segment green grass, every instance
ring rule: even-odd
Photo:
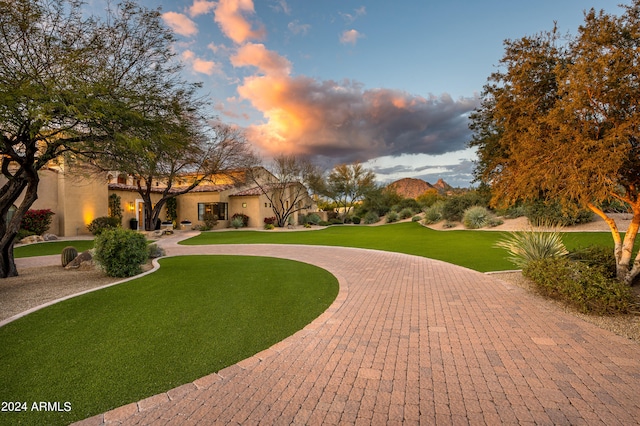
[[[167,390],[220,370],[275,344],[308,324],[330,305],[338,293],[338,281],[326,271],[308,264],[272,258],[235,256],[189,256],[162,259],[160,271],[130,282],[71,299],[36,312],[0,328],[0,397],[1,401],[27,401],[30,408],[33,401],[71,402],[72,411],[68,413],[0,413],[0,423],[62,424],[88,417]]]
[[[28,257],[61,254],[63,249],[68,246],[73,246],[77,249],[79,253],[93,248],[94,240],[76,240],[72,241],[58,241],[32,244],[15,246],[14,253],[15,258],[19,258]]]
[[[371,227],[365,226],[333,226],[309,232],[271,232],[249,231],[227,232],[206,232],[180,243],[187,245],[222,244],[258,244],[262,243],[323,245],[368,248],[410,254],[444,261],[482,272],[516,269],[515,265],[507,259],[509,255],[505,249],[495,247],[496,242],[504,237],[505,233],[496,231],[476,231],[468,230],[436,231],[422,226],[414,222]],[[574,233],[563,233],[563,239],[569,249],[594,245],[613,246],[611,235],[605,232],[590,232]]]

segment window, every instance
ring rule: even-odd
[[[228,203],[198,203],[198,221],[204,221],[204,215],[212,213],[212,214],[217,215],[219,220],[228,220]]]

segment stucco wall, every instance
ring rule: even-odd
[[[91,235],[86,226],[97,217],[108,216],[108,189],[106,179],[99,176],[81,176],[69,174],[58,173],[58,193],[59,234],[65,236]]]

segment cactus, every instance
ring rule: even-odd
[[[78,256],[78,252],[76,248],[72,246],[68,246],[63,249],[61,256],[62,266],[65,267]]]

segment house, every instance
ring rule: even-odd
[[[119,199],[123,217],[122,223],[123,227],[129,227],[131,219],[137,219],[137,229],[144,229],[143,201],[137,190],[136,177],[117,172],[104,173],[83,171],[65,171],[64,167],[57,166],[40,171],[40,182],[38,192],[38,198],[30,209],[50,209],[55,213],[49,232],[61,236],[69,236],[89,235],[87,226],[94,218],[109,215],[109,196],[116,195]],[[182,225],[182,229],[204,224],[204,214],[212,213],[218,216],[217,229],[229,227],[234,214],[241,213],[249,217],[248,227],[262,227],[265,218],[274,216],[272,205],[265,194],[248,179],[246,170],[238,170],[228,174],[214,175],[189,192],[176,197],[177,211],[177,223],[187,222],[191,225]],[[293,214],[294,223],[298,223],[298,216],[317,210],[316,205],[308,195],[304,200],[298,200],[301,210]],[[159,182],[151,193],[152,202],[158,201],[165,187]],[[176,191],[188,185],[190,176],[186,175],[177,180],[172,190]],[[289,191],[283,198],[287,208],[293,200],[288,199],[293,192]],[[267,170],[261,169],[260,174],[264,179],[268,179]],[[159,219],[166,220],[166,207],[164,207]],[[4,178],[0,177],[1,186]]]

